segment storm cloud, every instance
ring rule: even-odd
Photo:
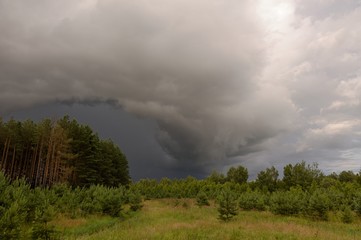
[[[360,1],[348,1],[344,4],[333,1],[268,1],[174,0],[134,1],[96,0],[66,1],[44,0],[0,0],[0,112],[4,114],[19,109],[31,108],[37,105],[54,102],[91,104],[101,102],[120,107],[133,115],[154,121],[157,125],[156,139],[168,156],[167,163],[174,169],[205,172],[232,164],[243,163],[249,167],[255,169],[277,163],[276,158],[299,162],[301,156],[312,156],[317,159],[331,155],[330,151],[338,151],[340,158],[331,161],[349,160],[343,152],[359,148],[360,111],[361,89],[360,67],[361,31],[357,24],[361,21]],[[313,149],[324,149],[318,152]]]

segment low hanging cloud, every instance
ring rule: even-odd
[[[202,169],[216,165],[223,165],[222,160],[260,150],[263,141],[291,128],[295,112],[294,104],[284,93],[284,88],[267,82],[262,76],[268,52],[265,46],[265,30],[260,21],[254,1],[223,1],[213,0],[189,1],[179,0],[173,1],[157,0],[149,2],[144,0],[135,1],[89,0],[78,1],[32,0],[1,1],[0,3],[0,103],[2,112],[53,101],[79,102],[108,101],[115,102],[129,112],[138,116],[155,119],[159,127],[157,138],[164,150],[173,158],[175,166],[188,165],[192,168]]]
[[[4,113],[45,103],[54,102],[91,104],[103,102],[119,106],[134,115],[155,120],[158,126],[157,140],[169,157],[172,167],[204,171],[220,168],[235,162],[245,162],[248,167],[261,168],[282,161],[300,161],[306,157],[315,159],[330,158],[329,166],[335,166],[337,161],[345,161],[351,166],[358,153],[352,150],[360,147],[360,85],[361,31],[359,27],[361,12],[360,1],[354,0],[340,1],[282,0],[232,1],[208,0],[156,0],[152,1],[104,0],[57,1],[53,0],[0,0],[0,112]]]

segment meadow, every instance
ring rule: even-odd
[[[340,219],[340,213],[330,213],[329,221],[318,221],[300,216],[280,216],[267,211],[239,211],[238,215],[228,222],[220,221],[218,217],[217,205],[213,202],[208,206],[200,207],[195,204],[195,200],[191,199],[158,199],[158,200],[146,200],[141,211],[130,213],[133,215],[122,220],[106,217],[102,217],[79,220],[69,220],[75,222],[68,224],[66,220],[60,221],[59,219],[54,222],[59,228],[63,227],[63,238],[68,239],[90,240],[103,239],[101,240],[119,239],[135,240],[158,239],[220,239],[224,240],[231,239],[323,239],[332,240],[361,239],[361,223],[360,218],[349,224],[342,223]]]

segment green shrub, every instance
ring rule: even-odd
[[[244,210],[257,210],[262,211],[266,210],[268,200],[268,196],[265,194],[258,192],[248,192],[241,194],[241,196],[239,198],[239,207]]]
[[[32,228],[32,235],[31,235],[33,240],[44,239],[48,240],[53,239],[57,239],[59,235],[54,226],[48,223],[55,217],[55,212],[54,207],[50,205],[48,200],[43,201],[43,205],[39,205],[37,209],[36,210],[34,224]]]
[[[210,204],[208,200],[208,198],[205,192],[203,191],[201,191],[197,194],[196,199],[196,204],[200,207],[205,206],[209,206]]]
[[[17,201],[14,201],[7,209],[3,209],[3,212],[0,218],[0,239],[18,239],[20,238],[21,230],[21,225],[25,223],[25,212],[23,211],[21,206],[22,204]]]
[[[345,198],[346,197],[344,193],[339,189],[335,187],[331,187],[331,188],[327,190],[327,194],[330,201],[330,210],[337,211],[337,210],[341,210],[341,208],[344,204]]]
[[[270,204],[270,208],[273,213],[283,215],[296,215],[300,213],[304,210],[304,206],[306,206],[306,198],[305,194],[301,189],[297,188],[291,188],[291,190],[286,192],[275,192],[271,195]]]
[[[308,204],[307,210],[307,214],[313,218],[318,219],[324,220],[328,220],[328,212],[331,204],[328,196],[324,191],[317,189],[312,194],[309,199]]]
[[[108,189],[107,190],[107,195],[104,199],[103,197],[102,206],[102,213],[115,217],[121,216],[120,215],[123,208],[123,204],[125,201],[125,194],[123,188],[110,188]]]
[[[23,179],[19,180],[16,180],[10,183],[1,172],[0,177],[0,239],[19,239],[21,235],[21,228],[26,222],[28,214],[28,210],[29,198],[31,197],[31,193],[30,188]]]
[[[80,207],[81,197],[80,199],[81,194],[80,194],[82,190],[78,187],[74,189],[65,193],[59,201],[59,205],[64,205],[67,207],[63,207],[63,212],[73,219],[77,217],[79,215],[80,211]]]
[[[359,191],[355,196],[353,201],[353,205],[355,210],[357,214],[361,216],[361,191]]]
[[[143,206],[142,201],[142,197],[140,193],[136,191],[135,191],[128,193],[128,198],[131,210],[134,211],[140,210]]]
[[[224,188],[219,195],[217,200],[219,205],[218,209],[219,215],[219,219],[224,220],[222,221],[227,221],[231,220],[234,216],[238,214],[237,210],[237,198],[233,191],[232,191],[228,188]]]
[[[104,193],[105,192],[100,190],[104,188],[103,187],[99,185],[92,185],[87,189],[83,189],[80,194],[81,194],[81,198],[80,207],[82,211],[83,215],[98,213],[102,212],[101,200],[105,197]]]
[[[343,208],[341,219],[343,223],[352,223],[353,221],[353,214],[351,209],[350,206],[344,206],[344,210]]]
[[[51,195],[53,195],[55,199],[54,203],[53,204],[56,208],[58,212],[64,213],[68,215],[72,218],[75,218],[76,214],[76,211],[79,207],[80,200],[78,196],[79,190],[79,188],[72,190],[71,187],[66,184],[57,184],[51,187]]]
[[[115,188],[110,188],[99,185],[94,185],[87,189],[83,189],[82,193],[82,200],[80,203],[81,210],[86,214],[102,213],[113,216],[119,216],[121,209],[122,211],[122,206],[125,201],[125,195],[123,187]]]

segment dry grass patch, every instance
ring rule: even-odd
[[[62,215],[59,215],[56,219],[51,222],[51,224],[53,224],[63,229],[64,228],[74,228],[78,227],[87,223],[87,219],[83,218],[79,218],[73,219],[66,217]]]

